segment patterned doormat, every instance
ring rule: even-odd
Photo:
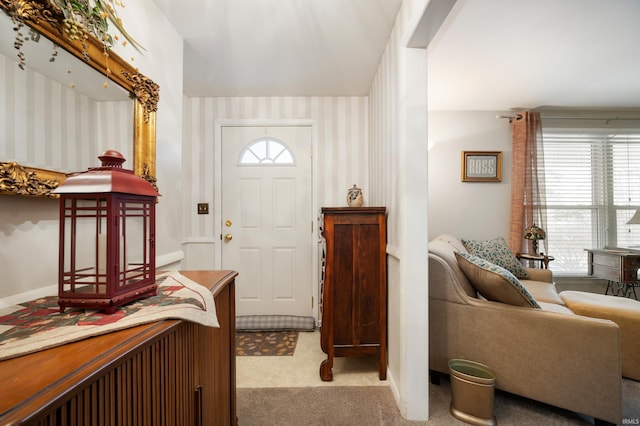
[[[295,350],[298,336],[298,331],[269,331],[265,332],[236,332],[236,356],[292,356]]]

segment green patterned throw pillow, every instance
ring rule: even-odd
[[[526,278],[527,274],[526,269],[509,248],[504,238],[500,237],[490,240],[461,240],[465,247],[470,253],[508,270],[514,275],[519,278]]]
[[[488,300],[519,306],[541,308],[535,299],[518,279],[510,272],[504,268],[489,262],[477,256],[467,253],[455,252],[455,254],[458,264],[465,275],[477,291]]]

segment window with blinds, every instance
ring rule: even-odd
[[[586,249],[608,247],[640,247],[640,225],[625,224],[640,206],[640,129],[603,129],[547,128],[543,127],[543,146],[547,225],[547,241],[549,254],[554,256],[553,271],[560,275],[586,275],[588,271]]]

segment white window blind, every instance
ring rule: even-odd
[[[563,275],[587,275],[587,248],[618,247],[640,247],[640,225],[627,225],[626,223],[640,206],[640,129],[601,129],[549,128],[543,126],[543,146],[546,201],[548,254],[556,258],[552,265],[554,272]]]

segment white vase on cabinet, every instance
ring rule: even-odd
[[[363,193],[361,188],[358,188],[354,183],[353,187],[348,190],[347,203],[349,207],[360,207],[363,205],[364,201]]]

